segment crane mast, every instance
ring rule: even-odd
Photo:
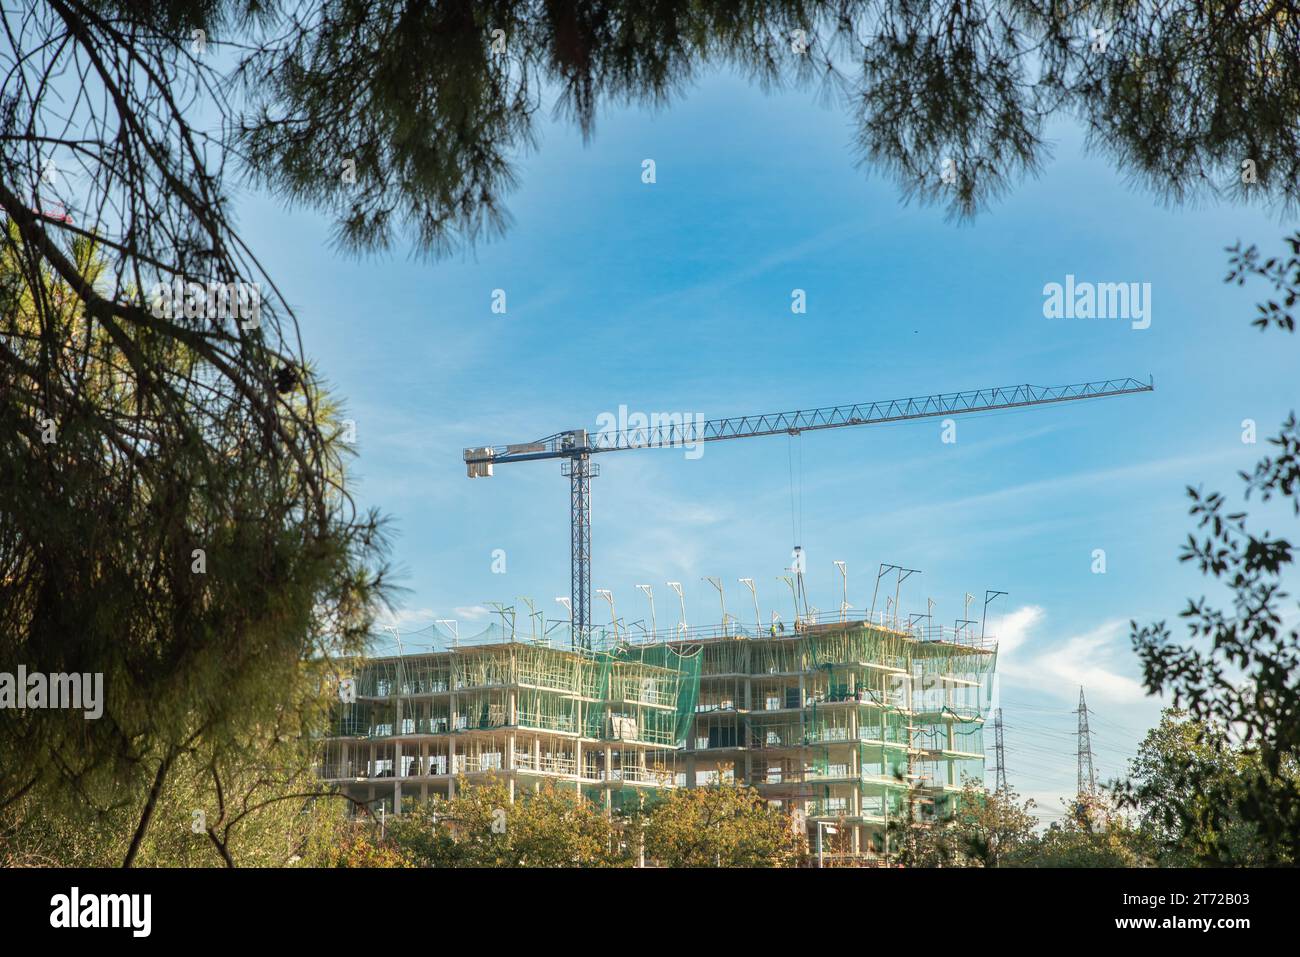
[[[589,647],[591,624],[591,507],[590,482],[600,468],[591,458],[600,453],[638,449],[692,446],[699,443],[810,431],[1039,406],[1064,402],[1150,392],[1154,384],[1129,377],[1057,386],[1018,385],[873,402],[699,421],[684,417],[668,417],[640,427],[590,433],[584,429],[565,430],[529,443],[465,448],[463,455],[469,478],[492,477],[494,465],[545,459],[563,459],[562,470],[571,481],[571,596],[573,645]]]

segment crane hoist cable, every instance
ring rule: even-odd
[[[793,436],[789,436],[787,440],[788,479],[789,485],[792,547],[798,543],[795,515],[795,509],[793,459]]]

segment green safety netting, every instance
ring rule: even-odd
[[[853,740],[894,749],[906,749],[908,745],[908,718],[900,709],[858,708],[856,716],[841,708],[827,708],[814,701],[806,710],[804,725],[804,743],[821,743]]]
[[[627,814],[651,811],[663,798],[663,789],[655,787],[635,787],[625,786],[613,788],[599,786],[583,785],[582,790],[583,795],[594,803],[603,804],[608,794],[610,808],[616,813],[623,813]]]
[[[910,668],[915,699],[913,706],[915,710],[946,715],[957,720],[976,720],[983,717],[991,705],[992,681],[996,663],[996,654],[990,651],[942,642],[916,642],[912,651]]]
[[[694,717],[698,698],[701,661],[699,653],[685,654],[665,644],[627,645],[610,650],[587,653],[598,667],[595,695],[605,707],[589,709],[585,726],[586,737],[637,741],[676,747],[684,743]]]
[[[578,733],[591,738],[675,747],[686,741],[699,692],[700,654],[687,654],[665,645],[625,646],[605,651],[563,650],[530,643],[508,642],[493,645],[468,646],[453,653],[413,655],[358,664],[353,676],[357,701],[335,705],[332,727],[334,735],[380,737],[390,735],[504,728],[512,724],[510,702],[514,701],[514,723],[519,726],[564,733]],[[401,699],[400,722],[396,704]]]
[[[900,633],[869,626],[832,630],[810,630],[803,633],[802,641],[809,668],[822,668],[852,664],[868,664],[897,669],[905,669],[909,651],[918,642]]]
[[[704,651],[705,677],[736,673],[772,677],[770,684],[754,683],[752,712],[740,716],[740,727],[750,747],[803,745],[801,779],[814,788],[806,809],[813,814],[845,815],[856,799],[864,817],[896,816],[912,787],[935,788],[932,800],[948,800],[952,787],[983,778],[983,718],[989,707],[996,656],[990,649],[942,641],[927,641],[882,628],[851,627],[811,629],[797,636],[756,639]],[[780,780],[786,783],[800,779],[797,770],[782,768]],[[792,675],[801,675],[797,688],[790,682]]]

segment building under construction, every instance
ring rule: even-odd
[[[360,672],[359,698],[345,709],[327,748],[324,775],[360,799],[385,803],[399,813],[407,799],[454,793],[456,775],[497,774],[507,779],[512,794],[547,777],[571,784],[612,811],[632,798],[642,803],[657,788],[723,783],[746,784],[804,819],[818,849],[831,832],[838,852],[852,857],[889,855],[890,824],[950,812],[965,780],[983,781],[983,726],[991,692],[997,643],[969,631],[970,619],[958,619],[954,629],[934,629],[931,614],[899,620],[897,585],[917,570],[881,564],[898,575],[890,616],[868,617],[850,621],[847,594],[834,620],[808,612],[799,545],[791,585],[797,613],[792,633],[762,626],[752,579],[741,579],[755,596],[755,630],[747,633],[724,611],[719,629],[688,630],[680,583],[668,582],[682,602],[682,623],[676,631],[654,634],[653,593],[645,584],[653,629],[635,638],[617,623],[610,592],[611,631],[592,627],[591,481],[600,471],[593,457],[638,449],[699,448],[709,443],[1034,407],[1152,392],[1153,385],[1128,377],[1058,386],[1016,385],[871,402],[704,420],[702,416],[625,416],[595,432],[573,427],[530,441],[464,448],[463,457],[469,479],[491,478],[499,465],[559,459],[570,484],[570,578],[568,635],[519,637],[503,608],[501,629],[469,645],[373,662]]]
[[[398,814],[416,801],[455,794],[457,776],[472,782],[494,774],[514,795],[548,780],[571,786],[611,812],[648,801],[661,788],[733,783],[751,785],[772,803],[803,817],[815,847],[824,839],[841,854],[869,858],[887,855],[889,823],[950,812],[965,780],[983,781],[983,733],[996,657],[996,641],[962,629],[901,627],[897,620],[851,620],[845,614],[830,621],[802,618],[791,632],[750,633],[732,621],[722,628],[689,629],[663,634],[596,633],[591,648],[571,648],[567,631],[546,637],[516,635],[512,623],[467,640],[440,641],[430,650],[371,660],[357,667],[354,699],[340,705],[332,735],[324,742],[320,775],[358,799]]]
[[[355,699],[339,705],[332,734],[326,741],[319,774],[352,796],[400,814],[415,801],[454,795],[458,775],[473,781],[492,774],[508,783],[512,800],[519,788],[537,787],[544,780],[567,782],[611,811],[648,789],[674,784],[673,756],[690,733],[700,686],[700,655],[659,643],[592,651],[555,648],[491,629],[476,639],[443,650],[381,658],[364,663],[353,678]]]

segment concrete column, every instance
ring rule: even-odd
[[[949,719],[946,723],[947,739],[947,746],[949,751],[955,751],[955,729],[953,720]],[[947,763],[947,775],[948,783],[955,786],[960,783],[956,779],[955,759],[950,757]]]
[[[583,768],[582,757],[582,744],[581,737],[583,733],[583,701],[576,701],[577,735],[575,742],[575,788],[581,794]]]

